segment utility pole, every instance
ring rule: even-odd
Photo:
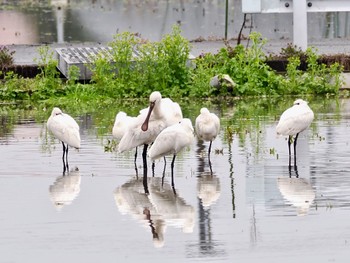
[[[226,0],[225,15],[225,40],[227,40],[228,30],[228,0]]]

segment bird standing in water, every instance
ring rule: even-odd
[[[153,142],[161,131],[172,124],[176,123],[182,119],[182,112],[179,105],[168,98],[162,99],[161,92],[155,91],[151,93],[149,100],[149,107],[140,111],[140,113],[130,125],[122,138],[118,146],[118,152],[123,152],[139,146],[144,145],[143,154],[144,169],[147,169],[147,164],[146,157],[148,145]]]
[[[207,108],[201,108],[200,113],[196,119],[195,124],[196,132],[199,139],[210,142],[208,151],[208,155],[209,165],[211,166],[210,156],[211,150],[212,141],[216,138],[220,130],[220,120],[216,114],[210,112]]]
[[[297,141],[299,133],[307,129],[310,125],[314,118],[314,114],[310,107],[308,106],[307,102],[301,99],[294,100],[293,106],[284,111],[281,116],[276,128],[277,135],[289,136],[288,137],[289,162],[289,166],[291,166],[291,145],[293,141],[293,137],[294,135],[294,166],[296,166],[296,149]]]
[[[152,161],[158,159],[167,155],[173,155],[171,166],[172,185],[175,192],[173,171],[174,169],[174,164],[176,156],[180,151],[186,147],[191,145],[193,141],[194,137],[194,131],[191,120],[187,118],[183,118],[179,123],[173,125],[166,128],[159,134],[150,148],[148,154]]]
[[[79,130],[79,126],[75,120],[69,115],[62,112],[58,107],[54,107],[50,116],[47,122],[47,128],[56,138],[62,142],[63,148],[63,154],[62,158],[63,162],[63,172],[67,171],[69,170],[68,163],[68,146],[70,146],[79,149],[81,140]]]

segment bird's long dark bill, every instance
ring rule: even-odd
[[[147,131],[148,129],[148,127],[149,119],[155,104],[156,103],[152,102],[151,101],[148,113],[146,118],[144,122],[141,127],[142,131]]]

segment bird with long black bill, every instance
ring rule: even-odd
[[[168,98],[162,98],[161,92],[155,91],[151,93],[149,100],[149,107],[140,111],[140,113],[133,122],[129,125],[118,146],[118,152],[121,153],[142,145],[144,146],[142,155],[143,157],[144,168],[147,168],[147,163],[146,159],[148,146],[155,140],[159,133],[167,127],[177,122],[182,119],[182,112],[180,106],[175,102]]]
[[[68,152],[69,146],[78,149],[80,148],[81,138],[80,140],[79,126],[75,120],[71,116],[67,114],[62,112],[58,107],[54,107],[50,116],[47,122],[47,128],[56,138],[62,142],[63,148],[63,154],[62,158],[63,164],[63,173],[69,170],[68,161]]]
[[[288,136],[289,163],[289,166],[291,166],[291,145],[293,142],[293,137],[294,135],[294,166],[296,166],[296,150],[297,140],[300,132],[304,131],[309,127],[312,122],[314,118],[314,114],[310,107],[309,107],[307,102],[301,99],[294,100],[294,105],[283,112],[278,123],[276,127],[276,131],[278,135]]]

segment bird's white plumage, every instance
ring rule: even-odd
[[[160,158],[167,155],[172,155],[176,154],[184,148],[192,144],[194,137],[194,130],[190,119],[184,118],[178,123],[173,125],[166,128],[159,134],[150,148],[148,152],[149,157],[153,160]]]
[[[277,135],[285,135],[283,136],[295,135],[303,131],[309,127],[314,118],[314,114],[308,105],[307,102],[301,99],[295,101],[293,106],[284,111],[280,118],[280,119],[276,128]]]
[[[166,127],[164,122],[159,121],[157,125],[153,125],[146,131],[142,131],[141,127],[146,117],[144,114],[141,114],[132,122],[122,138],[121,139],[118,145],[118,152],[122,152],[127,151],[139,146],[146,144],[151,144],[155,139],[160,132]]]
[[[200,115],[196,118],[195,125],[197,136],[201,139],[205,141],[212,141],[215,139],[219,132],[220,128],[220,120],[216,114],[209,112],[210,111],[206,108],[202,108],[200,111]]]
[[[112,131],[112,135],[117,139],[121,139],[122,137],[126,132],[128,128],[136,118],[137,117],[132,117],[127,115],[125,112],[121,111],[116,115],[116,116],[114,125]]]
[[[145,109],[141,110],[139,115],[131,122],[127,130],[121,140],[118,146],[118,151],[121,152],[127,151],[139,146],[146,144],[151,144],[156,138],[161,131],[167,127],[181,120],[182,118],[182,113],[181,109],[179,105],[168,98],[162,99],[160,92],[156,91],[151,93],[149,100],[149,103],[153,105],[151,111],[150,116],[148,122],[148,128],[145,132],[141,128],[145,121],[149,112],[151,106]]]
[[[47,127],[49,131],[53,133],[56,138],[72,147],[80,148],[80,144],[81,140],[80,139],[79,126],[75,120],[69,115],[62,112],[59,108],[55,107],[52,111],[51,115],[47,122]]]

